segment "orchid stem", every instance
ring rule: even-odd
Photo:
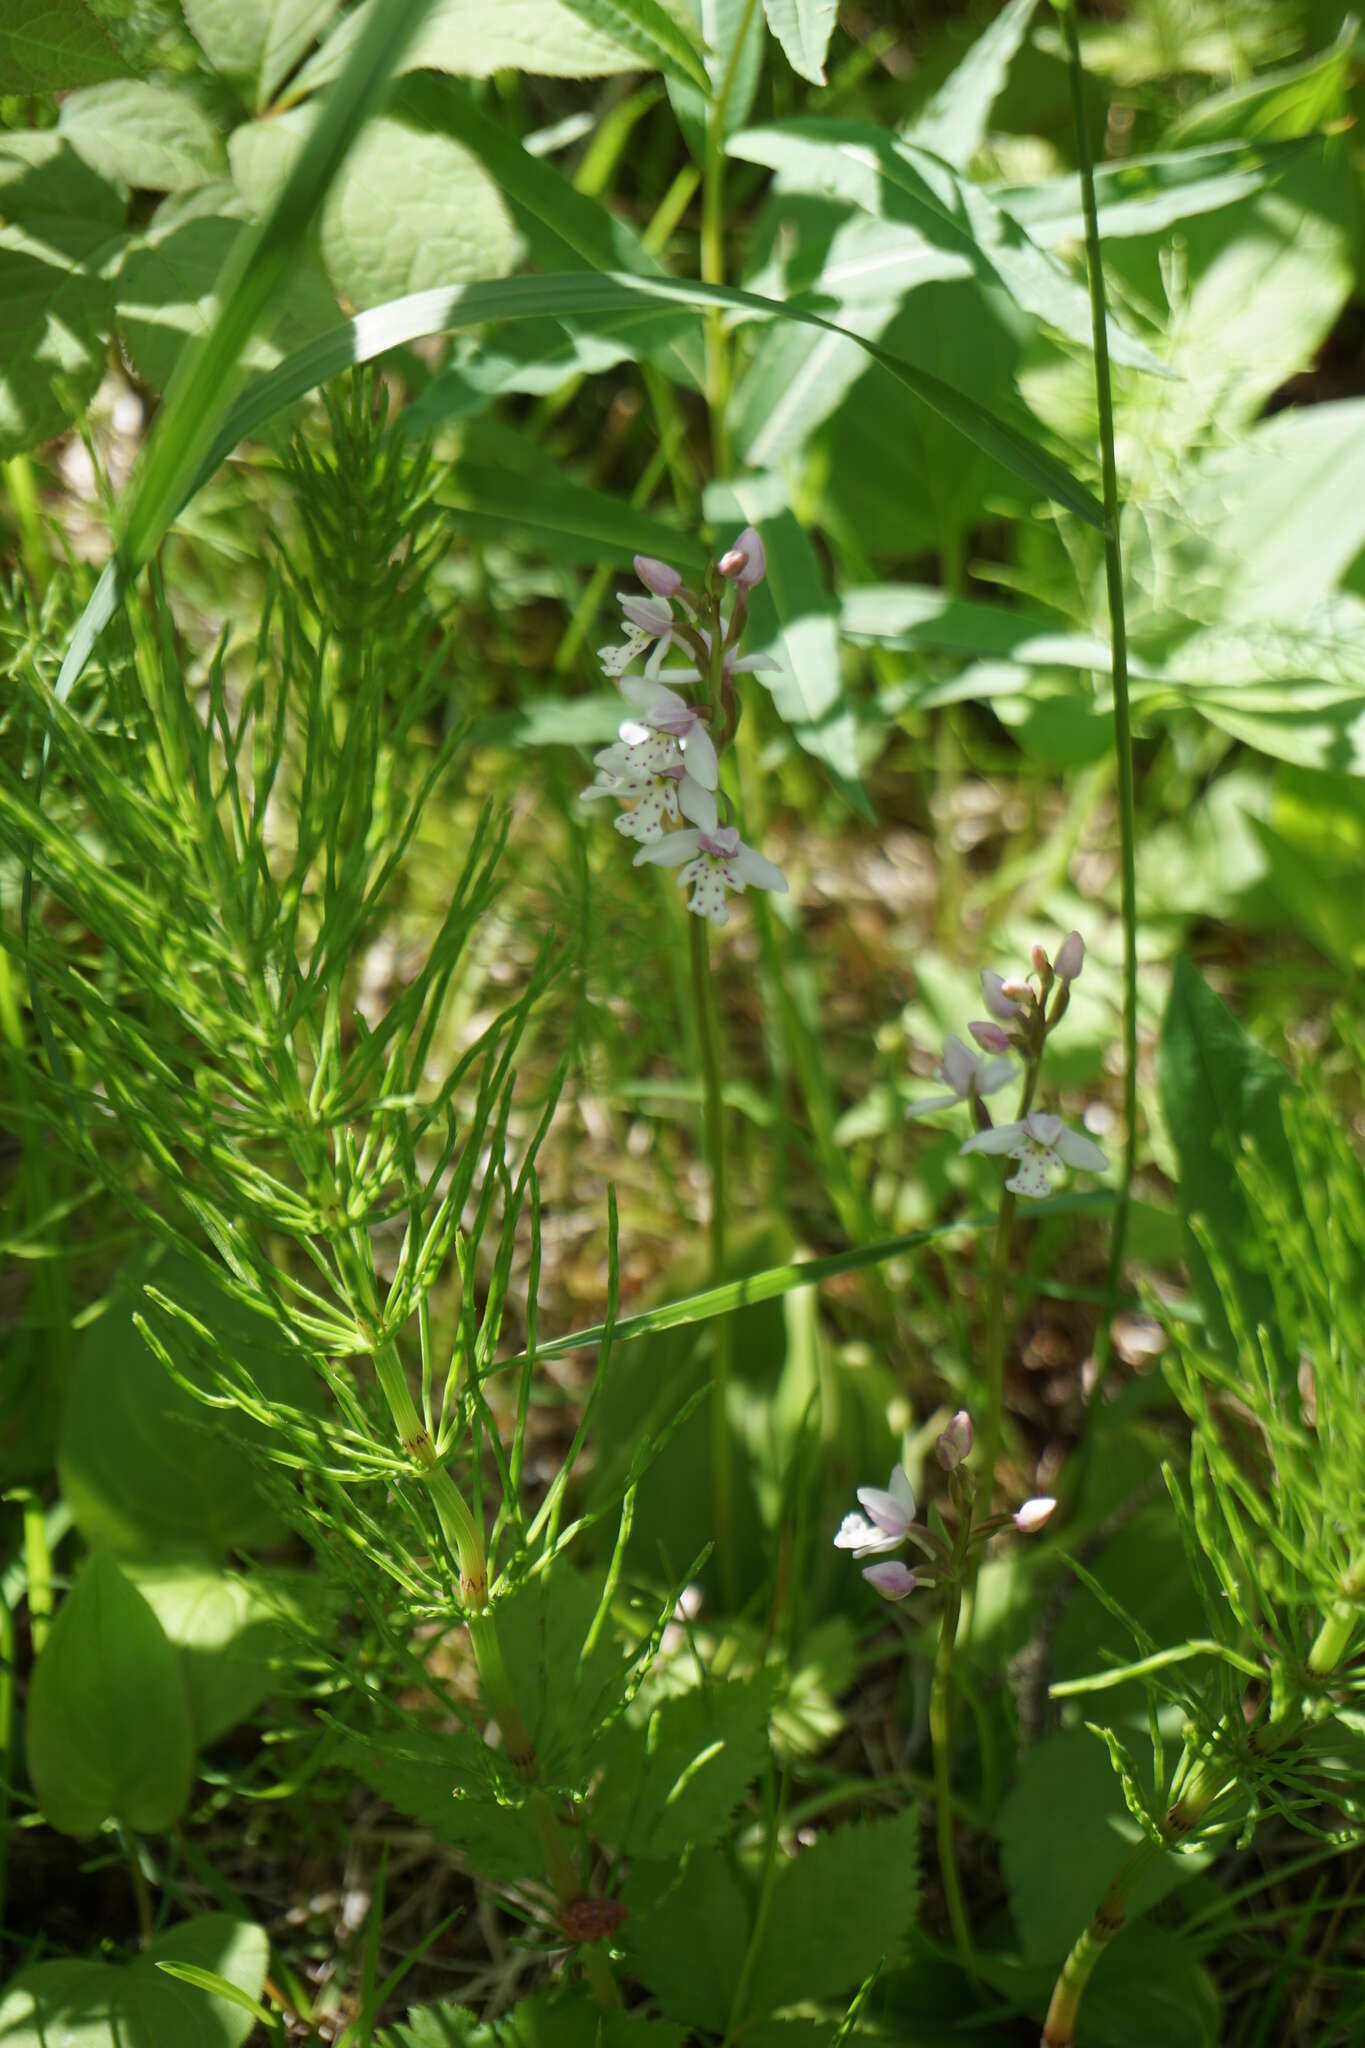
[[[709,1241],[709,1266],[712,1285],[724,1280],[726,1249],[726,1161],[724,1109],[714,995],[710,964],[708,923],[694,914],[688,918],[693,995],[702,1072],[706,1148],[711,1175]],[[712,1473],[718,1561],[727,1598],[734,1596],[733,1481],[728,1405],[731,1353],[730,1318],[725,1316],[715,1319],[711,1411]]]
[[[970,1977],[976,1974],[974,1949],[953,1844],[953,1808],[951,1784],[951,1687],[953,1658],[962,1602],[962,1582],[956,1575],[947,1591],[941,1615],[930,1702],[930,1729],[933,1758],[937,1852],[946,1903],[959,1958]]]
[[[1125,1142],[1118,1201],[1115,1208],[1107,1287],[1108,1309],[1096,1338],[1096,1379],[1090,1402],[1095,1406],[1110,1358],[1109,1323],[1118,1296],[1137,1153],[1137,912],[1135,795],[1116,452],[1105,290],[1092,159],[1084,100],[1084,75],[1079,42],[1075,0],[1053,0],[1064,30],[1084,223],[1092,327],[1100,454],[1107,594],[1110,628],[1121,864],[1121,905],[1124,936],[1124,1096]]]

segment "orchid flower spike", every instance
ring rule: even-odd
[[[978,1152],[1007,1156],[1020,1163],[1005,1184],[1008,1189],[1029,1199],[1041,1199],[1050,1192],[1053,1175],[1061,1175],[1069,1167],[1095,1172],[1104,1171],[1108,1162],[1103,1150],[1092,1139],[1067,1127],[1057,1115],[1034,1111],[1020,1121],[973,1133],[960,1148],[962,1153]]]
[[[1015,1069],[1009,1059],[998,1056],[984,1061],[955,1036],[949,1036],[945,1042],[944,1054],[939,1069],[939,1076],[950,1092],[930,1097],[911,1105],[907,1113],[909,1117],[916,1118],[955,1106],[958,1102],[994,1093],[1011,1079]]]
[[[858,1558],[893,1549],[906,1539],[915,1515],[915,1496],[909,1479],[902,1466],[898,1464],[892,1469],[886,1489],[868,1486],[857,1488],[857,1498],[867,1515],[852,1512],[845,1516],[833,1540],[836,1547],[849,1550]]]
[[[736,827],[719,825],[715,800],[709,791],[696,790],[689,798],[688,816],[694,820],[694,829],[677,830],[655,844],[642,845],[635,857],[636,866],[644,863],[681,868],[680,885],[693,887],[687,908],[718,927],[728,921],[727,891],[741,893],[749,886],[786,894],[788,884],[780,869],[742,840]]]

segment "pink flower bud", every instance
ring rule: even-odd
[[[1050,972],[1050,964],[1046,950],[1041,943],[1035,941],[1030,950],[1030,958],[1033,970],[1041,977],[1046,978]]]
[[[1033,996],[1032,988],[1025,977],[1011,977],[1002,981],[1000,987],[1003,996],[1016,1003],[1031,1000]]]
[[[1050,1497],[1036,1497],[1025,1501],[1013,1517],[1017,1529],[1022,1533],[1033,1534],[1044,1525],[1055,1509],[1056,1501]]]
[[[938,1438],[935,1449],[938,1460],[945,1471],[951,1472],[961,1465],[970,1454],[974,1439],[973,1425],[966,1410],[958,1410]]]
[[[749,526],[742,531],[731,548],[721,557],[717,565],[720,574],[750,588],[762,581],[766,573],[766,558],[762,540],[756,528]]]
[[[916,1579],[915,1572],[899,1561],[890,1560],[864,1567],[861,1575],[887,1599],[898,1600],[906,1598],[915,1589]]]
[[[1079,932],[1072,930],[1064,940],[1058,951],[1055,965],[1058,978],[1068,983],[1078,978],[1082,971],[1085,955],[1085,944]]]
[[[985,1050],[995,1053],[1007,1052],[1011,1046],[1011,1039],[1001,1026],[988,1020],[976,1020],[969,1023],[969,1032],[978,1045]]]
[[[670,599],[682,586],[682,577],[680,573],[660,560],[642,555],[635,555],[633,559],[637,576],[647,589],[656,595]]]
[[[1019,1014],[1018,1005],[1004,994],[1004,983],[1001,976],[989,969],[982,969],[980,978],[985,1005],[993,1017],[1008,1022]]]

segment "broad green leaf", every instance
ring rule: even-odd
[[[592,2003],[585,1989],[580,1986],[536,1993],[493,2020],[483,2020],[470,2008],[451,2003],[414,2008],[405,2021],[376,2035],[376,2048],[638,2048],[685,2048],[681,2029],[633,2011],[603,2012]]]
[[[1085,1729],[1069,1729],[1049,1735],[1023,1752],[1014,1782],[997,1815],[996,1828],[1012,1912],[1026,1962],[1060,1963],[1125,1857],[1143,1837],[1140,1825],[1128,1811],[1121,1787],[1102,1744]],[[1204,1867],[1211,1851],[1196,1857],[1164,1857],[1144,1875],[1132,1904],[1134,1918]]]
[[[298,62],[337,10],[338,0],[182,0],[189,28],[215,68],[239,87],[248,106],[258,112],[268,105],[277,87]]]
[[[216,127],[196,100],[186,93],[137,79],[121,79],[67,94],[60,109],[58,128],[93,168],[107,178],[118,178],[132,188],[166,192],[189,190],[227,175],[227,158]]]
[[[63,1491],[87,1540],[100,1542],[126,1556],[192,1558],[279,1538],[282,1524],[262,1493],[251,1458],[262,1437],[256,1425],[235,1414],[231,1426],[175,1383],[131,1322],[144,1277],[231,1343],[237,1365],[248,1370],[266,1395],[305,1408],[316,1406],[318,1384],[300,1359],[281,1350],[270,1326],[227,1299],[186,1263],[171,1258],[149,1272],[138,1266],[120,1287],[108,1311],[84,1334],[67,1395],[58,1462]],[[171,1325],[161,1320],[156,1327],[187,1381],[202,1384],[203,1375]]]
[[[1154,697],[1190,705],[1211,723],[1260,751],[1298,766],[1365,776],[1365,658],[1362,653],[1365,606],[1359,599],[1340,595],[1303,614],[1300,622],[1261,621],[1210,627],[1187,636],[1155,673],[1170,687],[1149,686]]]
[[[113,297],[107,274],[117,254],[125,213],[125,199],[58,134],[33,132],[0,135],[0,457],[27,449],[66,428],[98,386],[106,361]]]
[[[31,94],[83,86],[115,76],[125,68],[117,49],[83,0],[6,0],[0,31],[0,94]]]
[[[716,1840],[767,1760],[770,1687],[760,1682],[705,1683],[617,1722],[599,1751],[601,1779],[592,1807],[592,1832],[624,1854],[666,1858]]]
[[[825,85],[824,61],[838,16],[838,0],[764,0],[764,9],[770,29],[795,72],[817,86]]]
[[[705,92],[711,88],[702,51],[673,14],[657,0],[561,0],[563,4],[593,30],[605,34],[650,67],[688,81]]]
[[[997,518],[1026,514],[1031,498],[983,439],[968,449],[911,387],[887,389],[866,374],[856,380],[818,436],[825,480],[821,511],[832,530],[846,529],[874,562],[937,555],[950,581],[956,573],[952,565],[981,521],[983,505]],[[1024,346],[1023,319],[1001,295],[964,279],[925,285],[908,300],[882,335],[879,346],[939,378],[945,375],[969,389],[998,416],[1032,426],[1032,416],[1019,401],[1017,382]]]
[[[118,333],[136,370],[155,390],[166,391],[188,341],[207,336],[221,312],[220,280],[249,229],[244,206],[228,186],[216,185],[164,201],[143,233],[128,247],[118,281]],[[286,353],[326,330],[336,319],[336,302],[315,260],[301,260],[281,287],[272,334],[246,340],[240,360],[243,366],[261,373],[275,367]]]
[[[781,717],[791,726],[800,744],[828,767],[845,797],[868,817],[871,810],[860,788],[855,723],[844,691],[835,609],[824,589],[813,545],[787,504],[782,478],[768,475],[712,485],[705,494],[705,514],[712,526],[755,524],[762,532],[767,560],[767,577],[753,594],[747,651],[766,655],[778,663],[777,671],[761,676]]]
[[[189,1564],[125,1564],[125,1573],[150,1606],[180,1658],[195,1747],[207,1746],[249,1715],[273,1691],[307,1606],[317,1600],[317,1585],[301,1572],[255,1573],[249,1578],[211,1567]]]
[[[471,92],[453,80],[427,75],[404,86],[404,103],[426,126],[444,131],[476,157],[497,188],[536,269],[565,271],[581,268],[662,276],[666,269],[630,225],[593,197],[579,191],[555,166],[530,153],[504,125],[489,118],[477,105]],[[662,322],[620,324],[630,356],[647,349],[675,381],[699,389],[702,377],[702,355],[687,315],[680,312],[674,325],[675,340]],[[518,352],[531,361],[539,352],[553,368],[552,358],[565,348],[563,328],[527,323],[518,332]],[[611,322],[598,320],[593,327],[604,364],[621,359],[621,351],[608,358],[605,347],[612,334]],[[561,379],[571,373],[571,365],[558,372]],[[555,389],[553,380],[540,388]]]
[[[842,1826],[824,1834],[780,1866],[771,1909],[750,1984],[747,2012],[755,2017],[809,1999],[831,1998],[850,1992],[884,1961],[894,1963],[914,1920],[918,1898],[919,1814],[912,1806],[893,1818]]]
[[[1098,222],[1103,241],[1155,234],[1177,222],[1255,197],[1308,151],[1303,143],[1252,145],[1232,141],[1096,166],[1095,183]],[[992,196],[1027,232],[1036,245],[1048,249],[1084,241],[1084,227],[1079,179],[1072,173],[1032,185],[1012,184],[990,186]]]
[[[598,77],[636,68],[639,54],[576,13],[566,0],[501,0],[492,8],[483,0],[438,0],[430,19],[417,35],[399,66],[400,71],[435,70],[467,77],[488,77],[501,70],[515,70],[543,76]],[[348,52],[375,11],[375,0],[370,0],[348,17],[290,84],[290,100],[337,78]]]
[[[1342,114],[1359,23],[1349,16],[1332,46],[1315,57],[1272,71],[1196,103],[1176,119],[1167,132],[1167,141],[1173,146],[1231,138],[1288,140],[1315,132]]]
[[[627,1879],[622,1896],[631,1913],[619,1935],[632,1974],[656,1996],[664,2017],[720,2035],[727,2031],[749,1941],[750,1903],[736,1878],[731,1860],[720,1849],[701,1851],[682,1864],[636,1861]],[[679,1940],[679,1929],[687,1929],[686,1940]]]
[[[136,1831],[167,1829],[185,1809],[191,1786],[192,1740],[185,1691],[176,1655],[150,1607],[104,1550],[94,1552],[62,1603],[34,1670],[27,1713],[27,1754],[34,1790],[48,1823],[64,1833],[86,1838],[111,1818]]]
[[[1055,259],[1034,245],[1026,233],[985,191],[930,153],[871,124],[808,116],[746,131],[729,139],[730,154],[775,170],[786,190],[810,192],[849,202],[900,228],[952,266],[938,275],[972,276],[981,282],[999,284],[1026,311],[1082,346],[1090,346],[1091,320],[1088,290]],[[1116,362],[1164,374],[1161,363],[1148,348],[1110,321],[1110,348]]]
[[[1182,221],[1178,237],[1156,233],[1115,239],[1104,250],[1109,286],[1164,336],[1159,348],[1174,377],[1159,383],[1115,369],[1116,424],[1128,498],[1160,505],[1187,470],[1192,453],[1206,434],[1222,445],[1247,427],[1282,383],[1309,364],[1352,293],[1355,256],[1355,195],[1349,163],[1336,138],[1290,146],[1263,192]],[[1022,385],[1032,407],[1064,436],[1091,442],[1095,430],[1093,381],[1079,364],[1028,373]]]
[[[1243,1322],[1249,1330],[1276,1325],[1275,1303],[1251,1214],[1236,1170],[1245,1142],[1253,1142],[1263,1169],[1272,1174],[1292,1215],[1301,1209],[1296,1171],[1284,1130],[1281,1103],[1294,1085],[1285,1069],[1251,1040],[1187,958],[1178,958],[1162,1030],[1159,1069],[1163,1108],[1180,1163],[1180,1207],[1186,1226],[1197,1217],[1211,1237],[1229,1271]],[[1227,1316],[1206,1257],[1190,1235],[1187,1253],[1209,1327],[1232,1342]]]
[[[981,34],[910,127],[909,136],[917,144],[965,172],[985,138],[990,111],[1003,86],[1009,65],[1022,43],[1038,0],[1010,0]]]
[[[1095,671],[1108,670],[1111,658],[1109,645],[1093,636],[1067,631],[1055,619],[1007,606],[949,597],[938,585],[886,584],[856,587],[843,594],[839,615],[840,634],[858,643],[900,649],[926,649],[974,659],[1006,660],[1028,667],[1064,667]]]
[[[1214,597],[1214,620],[1264,621],[1267,651],[1275,647],[1280,626],[1311,630],[1311,615],[1338,587],[1365,546],[1365,399],[1357,398],[1287,410],[1261,422],[1231,446],[1214,450],[1182,480],[1174,517],[1190,532],[1180,554],[1196,583],[1201,610]],[[1339,638],[1344,646],[1359,633],[1359,620],[1342,620]]]
[[[255,2002],[264,1989],[270,1947],[263,1928],[216,1913],[186,1921],[158,1937],[127,1966],[78,1959],[40,1963],[17,1974],[0,2000],[0,2037],[8,2048],[134,2048],[240,2048],[255,2025],[251,2014],[235,2002],[180,1983],[157,1967],[163,1960],[209,1970]]]

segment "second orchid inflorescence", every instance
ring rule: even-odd
[[[865,1486],[856,1489],[861,1510],[845,1515],[833,1540],[837,1548],[850,1551],[856,1560],[875,1555],[880,1561],[863,1566],[863,1577],[888,1600],[903,1600],[915,1591],[958,1583],[970,1553],[1008,1525],[1025,1535],[1037,1532],[1049,1517],[1056,1503],[1046,1495],[1028,1500],[1011,1514],[990,1515],[975,1522],[976,1485],[967,1464],[974,1440],[973,1423],[965,1410],[957,1411],[935,1442],[936,1458],[948,1475],[949,1496],[958,1518],[958,1532],[952,1541],[933,1520],[917,1522],[914,1488],[902,1464],[895,1465],[885,1488]],[[882,1559],[880,1555],[909,1542],[921,1551],[929,1563],[911,1568],[899,1559]]]
[[[956,1036],[948,1036],[938,1074],[948,1091],[913,1104],[908,1113],[913,1119],[967,1103],[975,1129],[962,1145],[961,1152],[1003,1155],[1016,1163],[1004,1186],[1013,1194],[1035,1200],[1048,1196],[1053,1178],[1072,1168],[1102,1173],[1108,1162],[1102,1148],[1090,1137],[1067,1126],[1059,1116],[1033,1108],[1047,1038],[1068,1011],[1072,984],[1081,976],[1085,957],[1084,940],[1075,930],[1064,939],[1053,962],[1040,943],[1031,948],[1031,974],[1010,979],[984,969],[980,980],[988,1018],[971,1021],[967,1029],[981,1051],[975,1052]],[[1010,1054],[1023,1058],[1021,1095],[1016,1120],[995,1125],[984,1099],[1009,1084],[1019,1073]]]
[[[648,595],[619,592],[624,640],[598,651],[604,672],[618,683],[633,712],[620,726],[618,740],[595,755],[596,778],[582,793],[584,801],[610,797],[629,807],[615,821],[619,833],[638,842],[635,863],[680,868],[680,883],[691,888],[688,909],[717,927],[729,921],[728,895],[753,887],[785,894],[787,880],[773,863],[742,840],[720,781],[720,762],[736,731],[741,711],[735,677],[774,667],[766,658],[738,651],[748,618],[749,594],[767,573],[763,545],[757,530],[749,526],[707,571],[701,591],[690,589],[676,569],[652,557],[635,556],[635,570]],[[664,667],[665,657],[675,643],[693,657],[686,666]],[[642,674],[626,673],[643,659]],[[695,691],[696,702],[680,692]]]

